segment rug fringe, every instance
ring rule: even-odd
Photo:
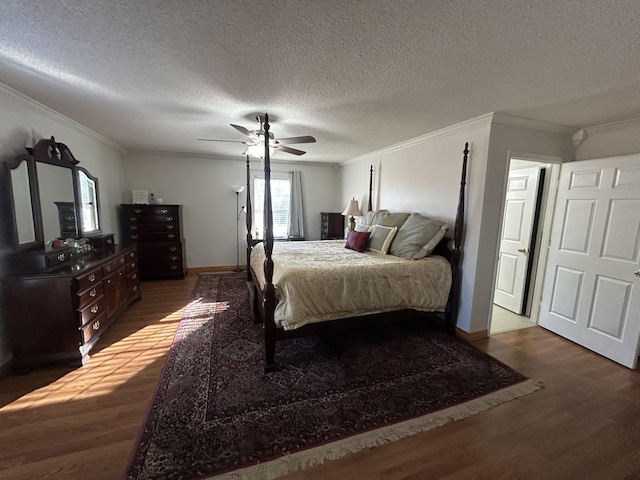
[[[527,380],[464,403],[435,412],[424,416],[383,427],[372,431],[359,434],[321,446],[315,447],[281,457],[271,461],[254,465],[241,469],[208,478],[212,480],[245,480],[250,479],[271,480],[293,471],[305,469],[319,465],[329,460],[335,460],[349,454],[395,441],[451,423],[474,415],[499,405],[532,393],[543,387],[542,381]]]

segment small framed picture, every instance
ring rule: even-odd
[[[135,204],[148,204],[149,202],[149,191],[147,190],[141,190],[135,189],[133,190],[132,191],[132,203]]]

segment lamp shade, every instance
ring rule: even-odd
[[[350,201],[345,209],[342,213],[343,216],[362,216],[362,212],[360,210],[358,205],[358,201],[355,198]]]
[[[232,187],[233,191],[239,194],[240,193],[245,189],[244,185],[233,185]]]

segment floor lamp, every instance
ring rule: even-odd
[[[239,194],[246,188],[242,185],[233,185],[233,190],[236,194],[236,255],[236,267],[233,272],[240,272],[243,270],[239,266],[239,223],[240,215],[244,209],[244,205],[241,210],[239,207]]]

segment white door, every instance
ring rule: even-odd
[[[635,368],[637,362],[640,331],[640,154],[605,159],[575,162],[562,165],[550,242],[539,321],[541,326],[628,367]]]
[[[510,169],[506,193],[502,232],[498,259],[499,263],[493,303],[521,315],[524,307],[524,294],[528,273],[529,258],[540,172],[540,167]]]

